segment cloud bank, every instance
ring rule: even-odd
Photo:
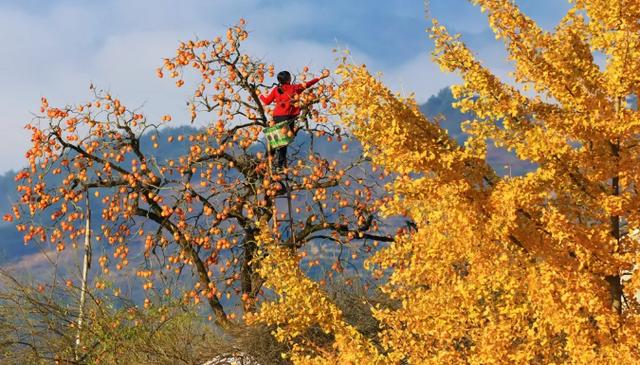
[[[176,89],[173,83],[155,78],[155,68],[161,64],[162,58],[173,55],[179,41],[197,37],[209,38],[219,34],[242,17],[248,20],[251,36],[248,42],[248,52],[275,64],[277,68],[297,70],[306,64],[317,70],[335,65],[332,49],[337,46],[350,49],[358,62],[366,63],[374,71],[383,71],[385,83],[406,95],[414,92],[421,103],[441,88],[457,81],[456,76],[443,74],[430,60],[431,45],[424,31],[428,24],[424,17],[423,1],[389,0],[358,0],[348,1],[244,0],[186,1],[150,0],[125,1],[27,0],[15,2],[0,1],[0,36],[4,57],[0,58],[0,125],[2,129],[0,148],[0,173],[22,167],[29,137],[22,127],[34,117],[30,112],[38,109],[40,96],[47,96],[53,106],[80,102],[89,98],[88,83],[110,91],[131,107],[144,105],[144,112],[152,118],[168,113],[181,117],[190,88]],[[432,1],[431,15],[470,39],[470,45],[486,52],[479,55],[491,66],[503,67],[498,47],[490,47],[492,37],[481,12],[462,0],[445,2]],[[557,4],[548,17],[538,10],[551,5],[551,0],[544,0],[528,7],[539,12],[546,23],[556,21],[553,14],[562,13]]]

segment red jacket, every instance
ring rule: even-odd
[[[276,86],[267,96],[261,95],[260,96],[261,101],[266,105],[271,104],[275,99],[276,106],[273,112],[273,116],[296,116],[300,114],[300,108],[294,105],[294,97],[302,92],[302,91],[318,82],[321,78],[315,78],[305,83],[299,84],[285,84],[279,87],[284,91],[281,95]]]

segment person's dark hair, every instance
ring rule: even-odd
[[[291,74],[287,71],[282,71],[277,74],[277,79],[279,84],[278,87],[278,92],[282,95],[283,91],[281,87],[282,85],[287,84],[291,82]]]

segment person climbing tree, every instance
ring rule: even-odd
[[[269,105],[275,101],[276,105],[273,114],[273,118],[276,124],[285,122],[289,131],[295,135],[295,121],[301,111],[294,101],[296,96],[309,87],[313,85],[322,79],[329,76],[329,70],[324,70],[321,77],[313,79],[307,82],[298,84],[291,84],[291,74],[287,71],[280,71],[277,76],[278,83],[277,87],[273,88],[270,93],[265,96],[260,94],[260,99],[265,105]],[[276,148],[276,167],[281,168],[285,167],[287,154],[287,145]]]

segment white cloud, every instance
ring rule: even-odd
[[[178,5],[171,1],[136,1],[119,1],[80,5],[76,3],[57,3],[36,13],[15,7],[0,7],[0,38],[5,56],[0,59],[0,77],[3,81],[0,90],[0,124],[3,128],[0,146],[0,172],[21,167],[26,163],[23,157],[30,137],[22,127],[32,119],[31,111],[38,111],[40,96],[46,96],[52,105],[63,105],[89,99],[89,82],[118,95],[128,106],[135,107],[145,103],[144,111],[152,117],[168,113],[182,116],[189,88],[177,89],[170,80],[160,80],[155,77],[155,68],[162,64],[162,58],[173,55],[179,40],[190,39],[196,36],[211,37],[222,33],[225,27],[235,23],[241,16],[258,20],[249,27],[262,34],[277,34],[287,28],[295,28],[303,20],[294,14],[308,15],[304,7],[294,6],[287,9],[293,15],[289,16],[276,9],[271,9],[272,16],[281,15],[285,21],[275,23],[271,17],[264,18],[258,0],[218,1],[214,4],[194,1]],[[282,41],[274,37],[261,36],[254,48],[257,52],[274,61],[287,55],[284,65],[292,69],[302,62],[320,65],[331,58],[330,47],[303,40]]]
[[[414,92],[419,103],[425,102],[431,95],[435,94],[441,89],[457,82],[461,79],[454,74],[448,74],[441,72],[439,66],[431,60],[431,55],[427,52],[423,52],[416,57],[410,60],[396,68],[383,77],[384,81],[396,91],[401,93],[404,97]]]
[[[249,53],[276,64],[278,69],[300,70],[306,64],[318,72],[321,68],[335,66],[335,56],[330,50],[336,46],[334,39],[314,38],[308,31],[321,26],[331,30],[331,22],[344,21],[329,14],[317,15],[312,2],[249,0],[223,0],[212,2],[189,0],[178,4],[168,0],[143,0],[138,1],[118,0],[107,2],[54,2],[31,13],[27,8],[0,6],[0,39],[5,57],[0,58],[0,124],[3,128],[0,146],[0,172],[22,167],[25,161],[23,156],[30,139],[23,127],[31,118],[30,112],[38,109],[40,96],[47,96],[53,106],[86,101],[89,97],[88,83],[110,91],[132,108],[145,103],[144,112],[153,118],[168,113],[178,117],[182,116],[190,88],[177,89],[170,80],[157,79],[154,72],[164,57],[172,56],[179,41],[196,37],[209,38],[222,33],[225,27],[245,16],[252,32],[247,45]],[[455,76],[442,74],[426,52],[430,42],[424,37],[424,51],[390,66],[388,61],[374,59],[352,39],[349,47],[358,61],[368,64],[373,71],[382,71],[386,82],[396,91],[415,92],[419,101],[424,101],[433,93],[455,80]],[[305,28],[306,33],[297,30]]]

